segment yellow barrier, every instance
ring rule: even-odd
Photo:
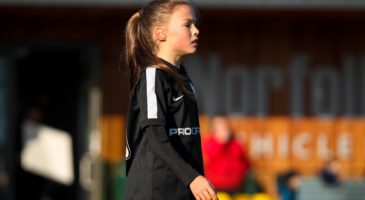
[[[233,196],[233,200],[251,200],[249,195],[243,194],[237,194]]]
[[[251,199],[252,200],[272,200],[272,199],[269,195],[261,193],[260,193],[253,195]]]
[[[251,195],[243,194],[237,194],[233,195],[233,197],[229,194],[225,192],[218,192],[217,195],[219,199],[220,200],[272,200],[272,199],[268,194],[260,193],[255,194],[250,196]]]
[[[219,199],[220,200],[232,200],[231,196],[227,193],[223,192],[218,192],[217,195]]]

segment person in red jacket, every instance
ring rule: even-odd
[[[236,139],[235,139],[229,126],[228,119],[222,115],[216,115],[211,120],[211,133],[203,141],[203,150],[205,169],[206,175],[208,178],[216,188],[218,190],[233,193],[238,192],[242,188],[242,184],[249,168],[249,162],[246,153],[245,146]]]

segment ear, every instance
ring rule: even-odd
[[[165,28],[161,27],[156,27],[154,30],[154,38],[159,41],[161,42],[166,41],[166,39],[167,37]]]

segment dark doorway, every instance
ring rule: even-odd
[[[25,48],[20,51],[21,57],[14,62],[16,69],[16,99],[18,124],[17,122],[18,132],[16,140],[16,155],[20,155],[23,144],[21,130],[22,123],[30,110],[36,108],[38,112],[41,123],[67,132],[72,137],[74,175],[75,179],[72,185],[65,185],[23,169],[19,162],[17,168],[15,189],[16,199],[23,200],[52,200],[77,199],[78,183],[78,163],[80,152],[77,152],[77,145],[79,145],[78,136],[80,134],[80,109],[81,87],[86,78],[87,74],[85,70],[85,66],[82,62],[82,56],[79,49],[65,48]]]

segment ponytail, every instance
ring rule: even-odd
[[[129,88],[132,90],[140,75],[144,67],[150,66],[158,68],[170,74],[175,80],[180,89],[190,97],[194,94],[188,91],[183,83],[184,78],[175,72],[168,66],[164,63],[156,55],[157,51],[157,47],[151,35],[151,27],[163,22],[172,11],[175,5],[182,4],[190,5],[187,1],[181,0],[155,0],[150,2],[147,6],[134,14],[127,23],[125,31],[125,59],[126,65],[129,71]]]
[[[138,60],[136,55],[137,45],[137,41],[139,37],[138,34],[138,22],[140,17],[139,12],[136,12],[129,20],[126,27],[125,34],[125,46],[126,44],[125,51],[125,60],[127,67],[128,70],[129,68],[129,75],[130,81],[129,79],[130,89],[132,89],[134,85],[134,84],[138,78],[139,75],[141,70],[138,64],[137,60]]]

